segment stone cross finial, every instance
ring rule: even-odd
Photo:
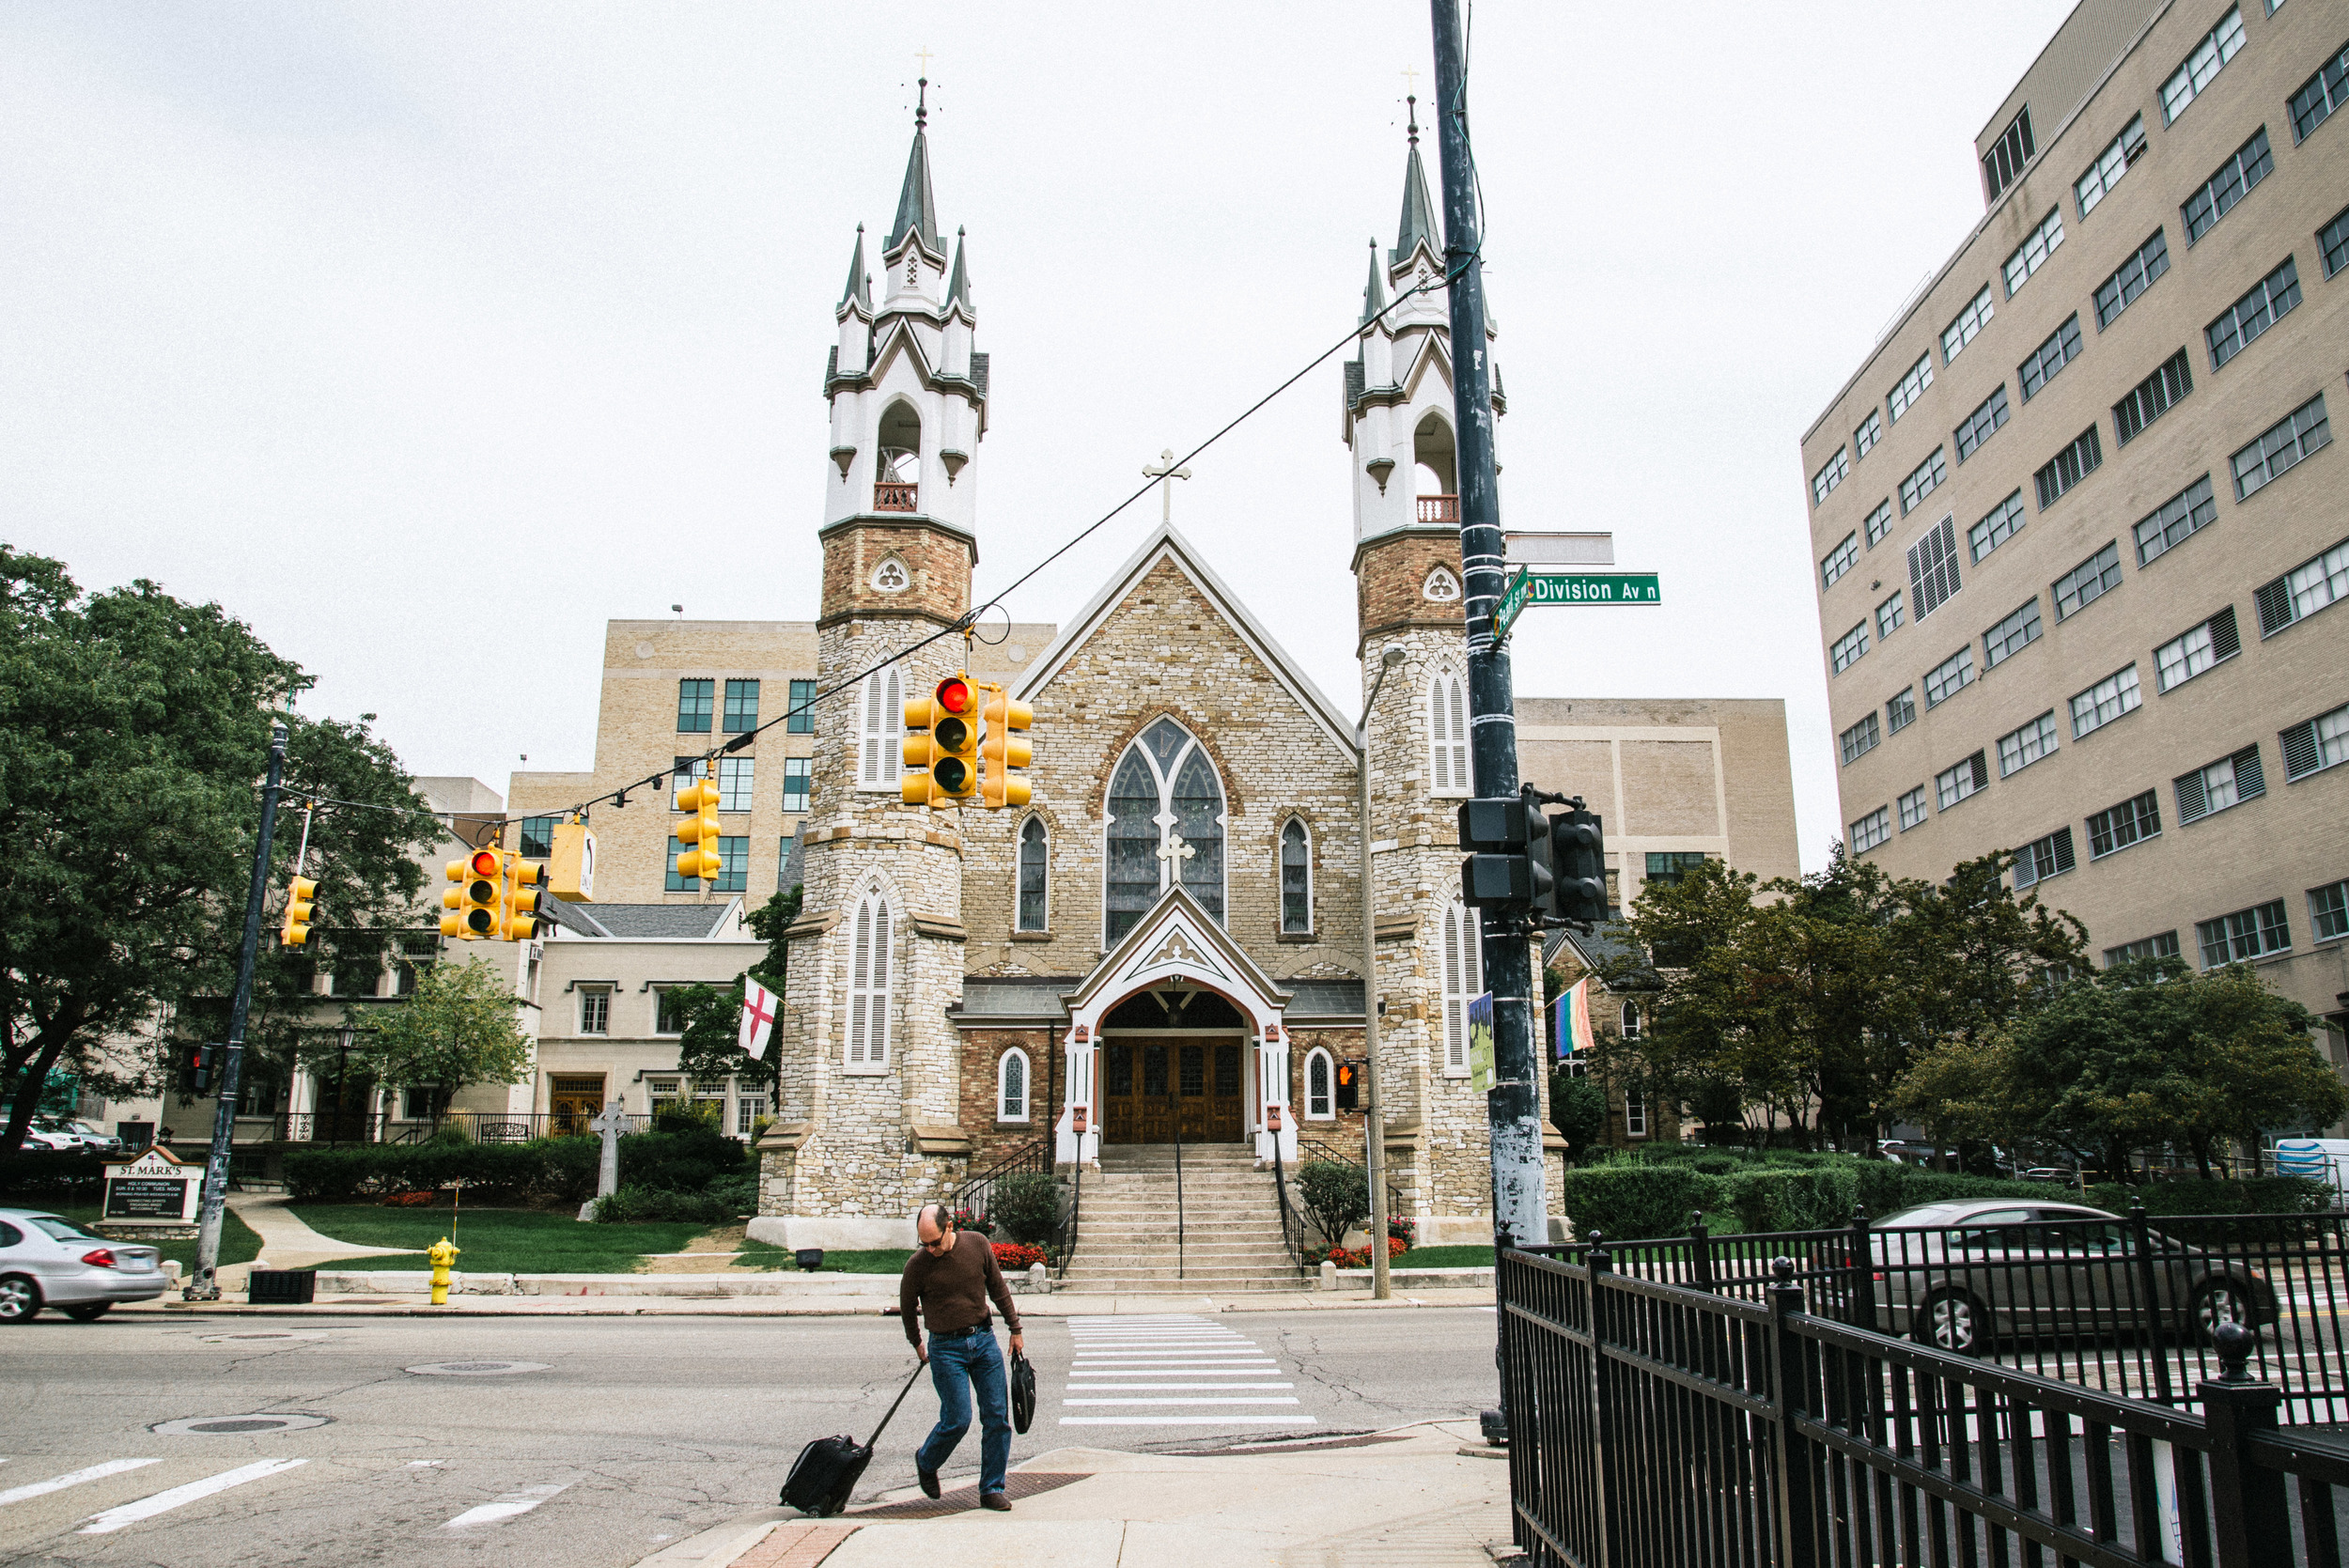
[[[1177,833],[1169,833],[1167,840],[1155,853],[1157,857],[1168,862],[1170,870],[1179,872],[1180,863],[1194,857],[1196,851]]]

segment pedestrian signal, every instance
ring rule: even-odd
[[[1557,914],[1563,919],[1594,924],[1610,918],[1605,875],[1602,817],[1582,808],[1578,800],[1573,809],[1551,819],[1551,835],[1557,869],[1556,893]]]
[[[183,1079],[190,1093],[198,1096],[211,1094],[216,1091],[220,1047],[212,1044],[190,1044],[182,1047]]]
[[[281,945],[298,947],[306,943],[313,910],[316,880],[296,875],[290,878],[286,909],[280,935]]]
[[[675,830],[675,837],[687,847],[676,857],[676,868],[679,877],[715,883],[723,870],[723,860],[717,848],[721,831],[718,816],[720,791],[715,780],[699,779],[679,791],[677,800],[679,808],[690,814]]]
[[[1358,1109],[1360,1066],[1352,1062],[1340,1062],[1336,1066],[1335,1109],[1342,1111],[1350,1111]]]
[[[496,849],[486,848],[474,851],[468,858],[447,862],[445,876],[455,885],[443,893],[444,912],[441,922],[442,936],[464,939],[495,939],[503,934],[503,855]]]
[[[1023,734],[1034,722],[1033,706],[1011,699],[1002,688],[991,688],[993,693],[984,708],[985,735],[980,747],[986,769],[982,784],[982,804],[990,809],[1026,805],[1032,798],[1032,788],[1025,780],[1012,777],[1014,770],[1027,768],[1033,760],[1033,744]]]

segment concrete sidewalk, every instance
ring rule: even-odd
[[[1043,1453],[1012,1471],[1008,1515],[981,1512],[968,1483],[932,1503],[910,1486],[829,1521],[809,1521],[789,1509],[762,1510],[669,1546],[637,1565],[641,1568],[897,1568],[910,1562],[952,1563],[955,1568],[1133,1568],[1213,1563],[1219,1568],[1299,1568],[1373,1563],[1388,1568],[1486,1568],[1511,1552],[1507,1466],[1466,1450],[1481,1447],[1473,1421],[1417,1424],[1380,1434],[1175,1455],[1067,1447]]]
[[[611,1285],[643,1277],[546,1276],[541,1282],[559,1283],[565,1294],[514,1295],[453,1295],[446,1306],[431,1307],[426,1294],[321,1295],[310,1305],[252,1305],[242,1301],[183,1302],[175,1291],[154,1300],[118,1306],[117,1314],[146,1315],[199,1312],[205,1315],[396,1317],[605,1315],[770,1317],[877,1315],[895,1309],[896,1280],[888,1276],[868,1276],[881,1287],[869,1293],[799,1296],[727,1295],[722,1288],[740,1276],[657,1276],[665,1289],[662,1295],[606,1294]],[[1091,1314],[1358,1311],[1409,1311],[1423,1307],[1493,1307],[1491,1289],[1443,1288],[1418,1290],[1379,1303],[1363,1292],[1287,1291],[1178,1296],[1023,1295],[1018,1298],[1022,1316],[1050,1318]],[[224,1290],[243,1291],[243,1269],[220,1273]],[[695,1281],[707,1281],[707,1294],[695,1294]]]

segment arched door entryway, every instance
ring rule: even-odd
[[[1246,1135],[1246,1019],[1225,997],[1196,986],[1174,985],[1135,993],[1109,1011],[1100,1028],[1100,1094],[1102,1141],[1111,1144],[1171,1142],[1237,1142]]]

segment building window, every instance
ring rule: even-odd
[[[1931,385],[1933,380],[1932,355],[1928,349],[1886,396],[1891,421],[1896,423]]]
[[[711,890],[720,893],[739,893],[747,891],[749,839],[747,835],[721,835],[716,842],[721,861],[721,872]]]
[[[552,854],[552,835],[559,819],[552,815],[534,815],[521,818],[518,835],[518,853],[525,859],[547,859]]]
[[[1927,711],[1937,707],[1971,683],[1976,678],[1970,652],[1970,644],[1967,644],[1926,675],[1924,682]]]
[[[1645,1096],[1635,1089],[1626,1089],[1625,1096],[1625,1116],[1626,1135],[1630,1138],[1646,1138],[1649,1134],[1647,1106]]]
[[[2061,451],[2034,474],[2039,507],[2043,512],[2101,465],[2101,445],[2096,427],[2092,425]]]
[[[2165,232],[2158,228],[2122,265],[2094,290],[2093,303],[2100,332],[2106,328],[2170,268]]]
[[[2349,210],[2345,210],[2315,234],[2322,257],[2325,275],[2329,279],[2349,266]]]
[[[1996,667],[2040,637],[2042,625],[2036,596],[1983,632],[1984,671]]]
[[[2148,149],[2148,141],[2139,114],[2109,143],[2075,183],[2075,194],[2083,220]]]
[[[1891,835],[1889,807],[1880,807],[1850,824],[1851,848],[1853,853],[1865,853],[1885,843]]]
[[[690,784],[708,777],[708,758],[698,756],[675,756],[673,762],[669,802],[672,811],[683,811],[679,797]]]
[[[2133,662],[2070,698],[2071,720],[2076,740],[2139,707],[2141,697],[2137,666]]]
[[[1963,587],[1956,555],[1953,517],[1946,517],[1929,529],[1906,551],[1914,617],[1919,623]]]
[[[583,1035],[606,1035],[609,1032],[611,991],[605,987],[582,988],[579,994],[579,1011],[578,1032]]]
[[[1848,474],[1850,466],[1847,448],[1839,446],[1833,456],[1812,478],[1814,506],[1822,504]]]
[[[2181,955],[2177,933],[2173,930],[2104,950],[2105,966],[2109,969],[2126,963],[2156,958],[2176,958]]]
[[[1870,711],[1857,723],[1841,733],[1839,740],[1843,763],[1846,767],[1880,744],[1881,731],[1875,713]]]
[[[1307,1053],[1305,1063],[1305,1094],[1304,1115],[1307,1120],[1326,1121],[1334,1119],[1331,1060],[1328,1050],[1315,1046]]]
[[[2088,817],[2092,860],[2100,859],[2161,834],[2156,791],[2149,790]]]
[[[1978,564],[1983,558],[2021,530],[2028,517],[2018,489],[1968,529],[1968,538],[1971,559]]]
[[[747,756],[726,756],[719,760],[720,811],[725,813],[746,813],[754,810],[754,758]]]
[[[1712,857],[1701,851],[1676,851],[1657,852],[1650,851],[1645,856],[1644,880],[1650,884],[1676,885],[1690,872],[1703,865]]]
[[[2024,401],[2028,401],[2082,351],[2082,336],[2076,311],[2017,368]]]
[[[860,712],[858,782],[860,788],[895,792],[899,789],[902,768],[903,684],[899,669],[892,667],[868,674],[859,696]]]
[[[1915,721],[1917,712],[1912,688],[1905,688],[1885,704],[1885,712],[1887,734],[1895,734]]]
[[[1626,1001],[1622,1007],[1619,1022],[1619,1037],[1625,1041],[1636,1041],[1641,1037],[1642,1018],[1638,1003]]]
[[[661,851],[663,866],[663,892],[668,893],[696,893],[702,890],[699,878],[684,877],[677,869],[677,861],[680,849],[678,844],[672,843],[662,846]]]
[[[2173,781],[2182,826],[2231,808],[2264,796],[2263,769],[2256,744]]]
[[[1996,743],[1999,760],[2000,778],[2008,777],[2056,751],[2058,747],[2057,722],[2052,709],[1999,737]]]
[[[1924,786],[1920,785],[1899,797],[1897,806],[1900,831],[1906,831],[1921,824],[1927,817],[1927,798]]]
[[[2073,837],[2070,827],[2066,826],[2018,849],[2014,868],[2014,885],[2017,893],[2050,877],[2073,871],[2076,863]]]
[[[2205,474],[2133,526],[2133,536],[2140,568],[2216,520],[2216,505],[2209,475]]]
[[[892,914],[887,901],[876,891],[861,900],[855,912],[850,950],[846,1067],[850,1072],[881,1072],[888,1064],[891,1029]]]
[[[1884,424],[1881,411],[1872,409],[1866,417],[1854,431],[1853,445],[1855,460],[1864,458],[1881,438]]]
[[[1443,1006],[1444,1010],[1444,1072],[1449,1076],[1463,1076],[1468,1072],[1467,1003],[1484,990],[1481,982],[1481,936],[1477,911],[1460,905],[1448,906],[1442,917]]]
[[[1205,749],[1181,725],[1161,717],[1130,745],[1113,774],[1109,794],[1106,933],[1110,945],[1123,938],[1176,881],[1220,924],[1224,918],[1223,869],[1224,798],[1221,783]]]
[[[687,1023],[682,986],[659,986],[652,987],[655,1009],[654,1033],[663,1035],[680,1035]]]
[[[1906,515],[1946,479],[1947,470],[1944,448],[1937,446],[1928,457],[1902,481],[1899,490],[1903,515]]]
[[[2349,596],[2349,539],[2344,541],[2254,592],[2263,638],[2270,636]]]
[[[2203,969],[2212,970],[2232,962],[2247,962],[2292,949],[2285,904],[2277,900],[2196,924]]]
[[[2059,622],[2063,620],[2121,584],[2123,578],[2118,563],[2117,540],[2113,540],[2051,584]]]
[[[1049,831],[1041,817],[1032,815],[1022,824],[1019,842],[1018,930],[1042,932],[1049,929]]]
[[[2193,390],[2186,350],[2183,347],[2112,408],[2119,442],[2125,445]]]
[[[2059,206],[2051,210],[2037,226],[2004,262],[2002,271],[2007,296],[2011,299],[2063,241],[2065,237]]]
[[[2349,44],[2344,44],[2341,51],[2315,72],[2301,88],[2290,97],[2287,107],[2294,123],[2295,143],[2303,141],[2349,99]]]
[[[1830,646],[1830,658],[1832,672],[1839,675],[1848,668],[1868,651],[1869,644],[1867,623],[1863,620],[1835,641]]]
[[[758,1123],[768,1116],[768,1096],[761,1094],[738,1094],[736,1100],[736,1136],[749,1140],[756,1135]]]
[[[2282,730],[2279,735],[2288,783],[2294,783],[2349,759],[2349,705]]]
[[[2167,692],[2236,655],[2241,650],[2232,604],[2209,619],[2156,648],[2157,691]]]
[[[788,711],[786,726],[786,734],[812,734],[814,730],[813,706],[816,700],[817,681],[795,679],[789,682]]]
[[[1291,818],[1282,830],[1280,850],[1282,913],[1282,931],[1286,934],[1303,934],[1312,932],[1311,847],[1308,832],[1300,819]]]
[[[2245,40],[2239,8],[2231,8],[2216,27],[2189,54],[2159,89],[2165,126],[2172,123],[2242,48]]]
[[[2204,329],[2213,369],[2221,367],[2301,302],[2301,293],[2295,259],[2289,256]]]
[[[1856,563],[1859,551],[1858,535],[1848,534],[1822,562],[1821,572],[1823,588],[1831,585]]]
[[[722,727],[723,733],[738,734],[753,731],[758,728],[759,681],[755,679],[729,679],[724,682]]]
[[[2029,108],[2027,104],[1981,160],[1988,199],[1994,200],[2018,178],[2028,161],[2036,153]]]
[[[677,730],[680,733],[709,733],[712,725],[715,682],[710,679],[680,679],[679,684]]]
[[[785,813],[805,813],[810,810],[810,797],[812,759],[803,757],[785,758],[781,809]]]
[[[1985,285],[1945,328],[1940,338],[1945,365],[1951,363],[1976,337],[1994,316],[1991,287]]]
[[[2190,246],[2197,241],[2273,171],[2273,159],[2263,126],[2187,198],[2180,210]]]
[[[1890,531],[1892,520],[1890,502],[1888,497],[1869,515],[1864,523],[1864,530],[1869,549],[1875,547]]]
[[[1875,613],[1877,638],[1880,643],[1905,624],[1906,611],[1905,596],[1897,590],[1877,605]]]
[[[1938,809],[1945,811],[1986,787],[1988,773],[1985,753],[1978,751],[1936,775],[1935,785]]]
[[[1441,671],[1435,675],[1429,692],[1432,788],[1437,794],[1466,795],[1470,787],[1466,705],[1462,676],[1455,673]]]
[[[791,860],[796,835],[785,834],[779,837],[778,872],[777,892],[786,891],[793,884],[791,870]]]
[[[2009,419],[2009,403],[2002,382],[1953,432],[1953,442],[1961,464]]]
[[[681,1079],[659,1077],[646,1079],[649,1114],[655,1118],[675,1109],[682,1088]]]
[[[2321,393],[2263,433],[2259,439],[2232,455],[2231,462],[2237,501],[2246,500],[2305,458],[2330,443],[2329,429],[2324,399]]]
[[[2309,891],[2308,895],[2313,940],[2321,942],[2349,935],[2349,879]]]
[[[1001,1123],[1025,1123],[1030,1119],[1029,1103],[1030,1060],[1024,1049],[1015,1047],[1005,1050],[999,1059],[995,1120]]]

